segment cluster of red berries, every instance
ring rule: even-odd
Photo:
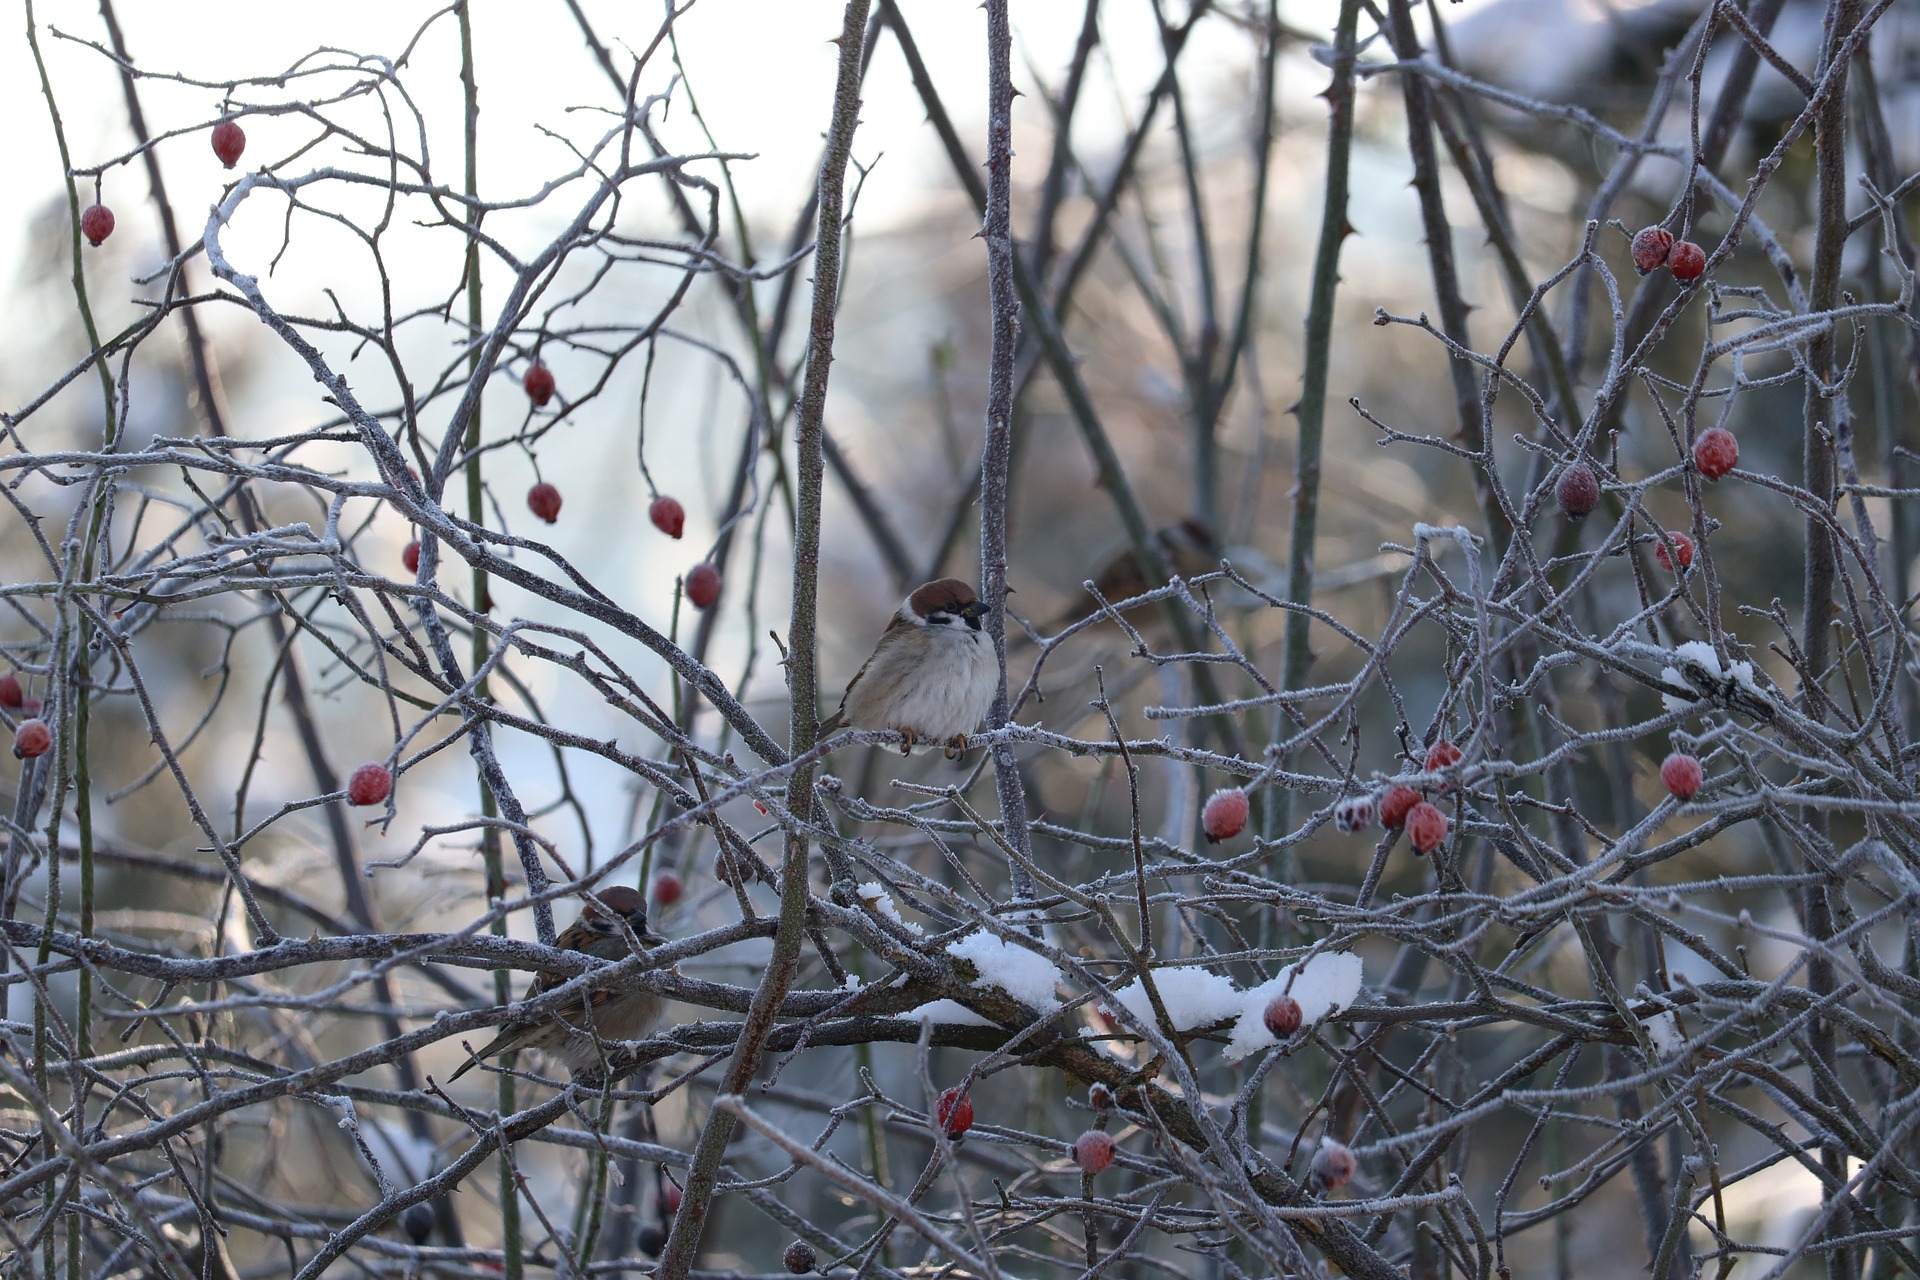
[[[1705,270],[1706,254],[1700,246],[1690,241],[1676,239],[1662,227],[1656,225],[1643,228],[1632,237],[1630,248],[1631,258],[1638,273],[1644,276],[1664,266],[1677,279],[1689,283],[1699,278]]]
[[[246,143],[245,132],[235,120],[225,119],[211,130],[210,140],[213,151],[227,169],[233,168],[242,156]],[[81,213],[79,226],[83,236],[92,247],[98,247],[111,236],[116,224],[115,215],[106,204],[95,202]]]
[[[1420,791],[1406,784],[1394,784],[1381,793],[1374,807],[1381,825],[1390,830],[1404,827],[1415,850],[1421,854],[1431,853],[1445,842],[1451,822],[1440,808],[1426,800]],[[1461,749],[1447,739],[1440,739],[1431,746],[1424,762],[1424,771],[1430,773],[1441,772],[1459,763],[1464,758]],[[1342,820],[1342,811],[1336,810],[1336,822],[1343,831],[1360,829],[1348,820]],[[1447,784],[1441,783],[1439,790],[1448,790]]]

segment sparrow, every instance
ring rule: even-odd
[[[621,991],[606,989],[589,992],[583,1001],[545,1019],[510,1024],[448,1077],[455,1081],[481,1059],[525,1049],[540,1049],[573,1072],[601,1059],[600,1044],[641,1039],[659,1019],[664,1004],[659,994],[645,989]],[[667,940],[649,929],[643,896],[633,888],[615,885],[589,897],[581,916],[557,937],[555,947],[615,961],[632,953],[626,930],[645,946],[663,945]],[[525,997],[532,1000],[578,976],[555,971],[541,971],[535,978]]]
[[[966,582],[949,578],[923,584],[906,599],[881,636],[873,652],[847,687],[838,711],[820,725],[822,735],[843,728],[898,731],[903,738],[902,754],[909,754],[922,740],[943,743],[950,758],[966,750],[967,736],[982,720],[998,687],[999,667],[992,641],[981,624],[989,609]]]

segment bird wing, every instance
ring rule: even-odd
[[[913,622],[896,612],[877,644],[873,652],[848,684],[841,700],[838,710],[821,723],[818,732],[823,734],[851,727],[847,715],[848,705],[855,689],[884,649],[889,636],[898,630],[915,626]]]

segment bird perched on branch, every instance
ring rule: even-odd
[[[455,1081],[481,1059],[525,1049],[540,1049],[573,1072],[601,1059],[601,1044],[641,1039],[659,1019],[664,1005],[660,996],[651,990],[606,990],[590,991],[582,1001],[544,1019],[509,1024],[448,1078]],[[616,885],[589,897],[580,917],[556,938],[556,947],[614,961],[633,953],[635,942],[647,947],[662,945],[668,940],[649,930],[644,898],[633,888]],[[574,975],[553,971],[540,971],[527,993],[530,1001],[568,982]]]
[[[914,591],[901,606],[881,636],[874,651],[849,684],[838,711],[820,725],[822,735],[843,728],[898,731],[904,737],[903,755],[923,742],[944,744],[950,757],[966,749],[966,738],[986,714],[998,684],[998,667],[993,642],[981,623],[989,609],[966,582],[949,578],[926,583]]]

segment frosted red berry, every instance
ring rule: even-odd
[[[1336,1189],[1344,1185],[1352,1179],[1357,1169],[1357,1160],[1353,1152],[1346,1145],[1330,1139],[1325,1139],[1315,1153],[1311,1163],[1311,1169],[1314,1181],[1323,1189]]]
[[[25,704],[24,692],[17,675],[10,671],[0,676],[0,707],[11,709],[19,709]]]
[[[940,1094],[936,1102],[935,1115],[936,1121],[949,1139],[958,1139],[970,1129],[974,1120],[974,1106],[969,1095],[956,1086],[947,1089]]]
[[[1674,241],[1673,235],[1662,227],[1656,225],[1643,228],[1632,237],[1630,251],[1633,264],[1640,275],[1644,276],[1665,264]]]
[[[1739,446],[1736,437],[1727,429],[1715,426],[1697,436],[1693,450],[1693,459],[1700,473],[1710,480],[1717,480],[1733,470],[1739,459]]]
[[[673,1217],[681,1206],[683,1195],[681,1188],[668,1181],[658,1189],[655,1199],[655,1204],[660,1217],[664,1219]]]
[[[1264,1022],[1268,1031],[1278,1039],[1287,1039],[1300,1029],[1303,1018],[1302,1009],[1298,1002],[1290,996],[1282,994],[1275,997],[1269,1002],[1264,1012]]]
[[[1689,535],[1675,532],[1668,535],[1673,544],[1680,570],[1689,569],[1694,557],[1694,545]],[[1664,544],[1656,543],[1655,558],[1661,568],[1673,571],[1673,563]]]
[[[210,142],[213,150],[226,169],[233,169],[244,152],[246,141],[245,132],[235,120],[223,120],[212,129]]]
[[[562,507],[562,498],[558,489],[553,485],[544,481],[535,484],[528,490],[527,501],[529,509],[539,518],[547,524],[555,523]]]
[[[115,226],[115,218],[111,210],[104,205],[96,203],[85,210],[80,216],[80,228],[83,235],[92,246],[99,247],[112,233]]]
[[[1337,804],[1334,810],[1334,821],[1337,830],[1344,834],[1355,834],[1371,826],[1375,818],[1375,807],[1373,799],[1369,795],[1345,798]]]
[[[713,606],[721,595],[722,581],[718,572],[711,564],[701,563],[689,572],[685,581],[686,598],[697,608],[704,610]]]
[[[817,1266],[817,1255],[813,1246],[805,1240],[796,1240],[789,1244],[783,1252],[783,1264],[789,1273],[797,1275],[806,1274],[815,1270]]]
[[[1703,768],[1700,761],[1693,755],[1681,752],[1674,752],[1665,757],[1660,769],[1662,783],[1670,794],[1681,800],[1691,799],[1700,789],[1703,782]]]
[[[1415,850],[1422,854],[1431,853],[1443,844],[1447,836],[1449,821],[1444,812],[1430,803],[1422,802],[1413,807],[1406,820],[1408,837]]]
[[[1110,1110],[1115,1104],[1114,1096],[1111,1090],[1105,1083],[1096,1082],[1089,1087],[1088,1100],[1090,1106],[1097,1111],[1103,1111]]]
[[[680,502],[669,496],[661,495],[652,501],[649,511],[650,520],[655,527],[675,539],[681,539],[685,521],[685,510]]]
[[[1231,839],[1243,830],[1248,818],[1250,806],[1245,792],[1238,788],[1228,788],[1214,792],[1203,808],[1202,823],[1204,834],[1210,843]]]
[[[367,763],[356,768],[350,777],[347,790],[350,803],[357,806],[372,806],[383,802],[391,795],[392,777],[386,766],[376,763]]]
[[[1684,282],[1692,282],[1703,274],[1707,258],[1701,247],[1691,241],[1677,241],[1671,246],[1666,261],[1667,267],[1676,278]]]
[[[1384,828],[1397,829],[1405,823],[1410,812],[1423,801],[1420,793],[1413,788],[1404,784],[1396,784],[1385,791],[1379,800],[1378,811],[1380,820]]]
[[[532,404],[537,407],[546,405],[555,393],[556,385],[553,373],[543,363],[535,362],[528,369],[523,378],[523,387]]]
[[[1556,497],[1563,512],[1569,519],[1578,520],[1591,513],[1598,504],[1600,492],[1598,483],[1591,469],[1582,462],[1569,467],[1562,473],[1556,488]]]
[[[13,750],[16,758],[29,759],[44,755],[50,750],[52,743],[51,731],[43,721],[36,717],[23,720],[16,728]]]
[[[1087,1175],[1097,1175],[1111,1166],[1114,1152],[1114,1140],[1105,1132],[1094,1128],[1082,1133],[1073,1145],[1072,1154],[1075,1162]]]
[[[678,876],[671,872],[662,872],[653,880],[652,897],[657,904],[664,906],[670,905],[678,901],[683,892],[683,885]]]
[[[1430,748],[1425,760],[1425,772],[1439,772],[1459,762],[1462,758],[1462,751],[1449,740],[1441,739]]]
[[[408,542],[404,547],[402,553],[403,565],[409,573],[418,573],[421,551],[419,540],[415,539]]]

